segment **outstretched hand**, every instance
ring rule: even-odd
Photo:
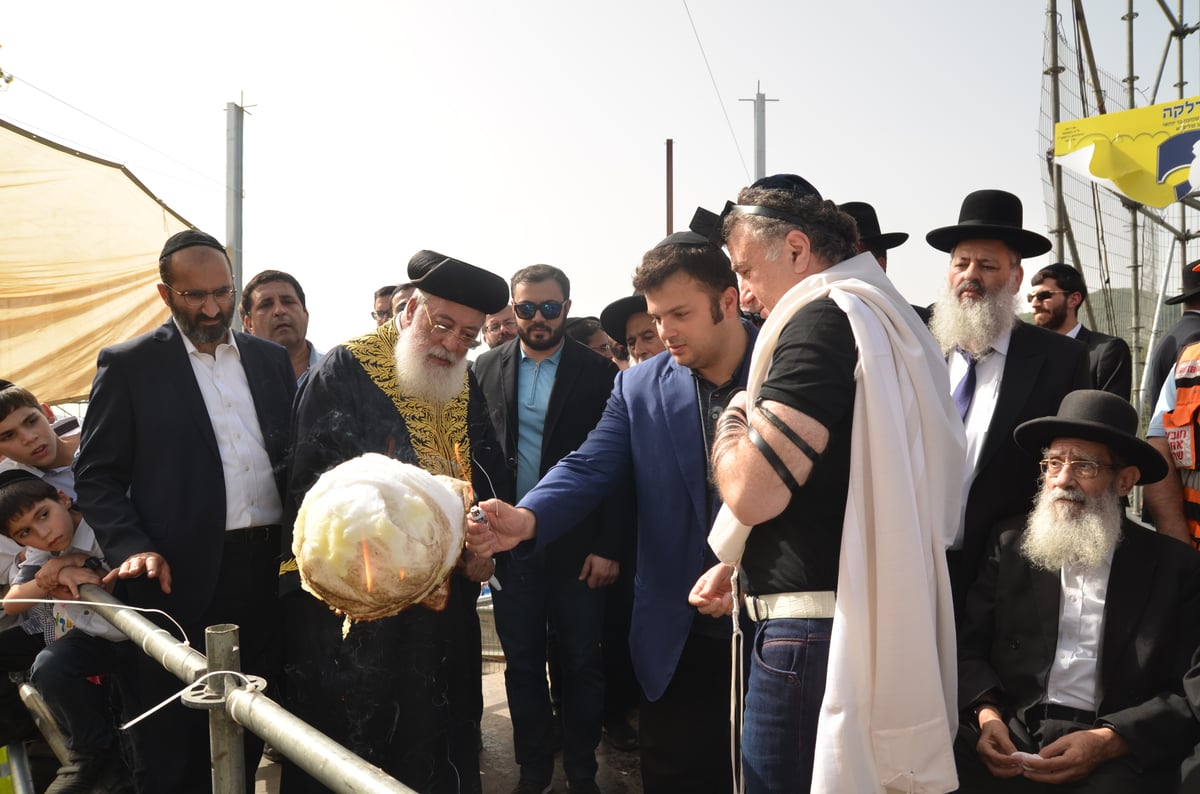
[[[143,576],[158,579],[163,593],[170,593],[172,578],[170,566],[162,556],[155,552],[145,552],[132,555],[111,571],[103,578],[103,582],[107,584],[119,579],[135,578]]]
[[[515,507],[498,499],[490,499],[479,503],[486,516],[486,522],[476,522],[468,519],[467,547],[477,555],[486,556],[512,549],[522,541],[536,537],[536,518],[529,509]]]

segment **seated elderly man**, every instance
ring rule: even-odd
[[[1124,515],[1121,500],[1135,484],[1157,481],[1167,473],[1164,458],[1136,435],[1139,417],[1127,401],[1106,392],[1084,389],[1065,396],[1057,415],[1028,421],[1015,428],[1014,437],[1021,450],[1041,456],[1042,482],[1031,514],[998,525],[998,541],[969,594],[959,640],[959,693],[963,714],[956,755],[963,792],[1020,791],[1135,792],[1173,791],[1180,762],[1200,738],[1200,729],[1183,696],[1183,679],[1200,639],[1200,554],[1134,523]]]

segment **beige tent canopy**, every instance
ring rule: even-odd
[[[193,226],[159,200],[126,167],[69,149],[0,120],[0,307],[0,377],[30,389],[44,403],[80,401],[89,395],[98,350],[157,327],[169,314],[155,293],[158,254],[167,236]]]

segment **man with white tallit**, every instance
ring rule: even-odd
[[[700,578],[689,600],[709,614],[725,614],[736,606],[758,625],[745,702],[741,750],[746,792],[951,791],[957,786],[952,748],[956,725],[953,611],[944,551],[958,519],[961,494],[954,468],[964,452],[963,430],[950,398],[944,364],[932,337],[869,254],[855,254],[855,222],[798,175],[778,175],[758,180],[726,208],[723,233],[743,296],[750,294],[771,311],[755,346],[746,392],[731,399],[719,421],[712,468],[725,505],[709,540],[722,563]]]

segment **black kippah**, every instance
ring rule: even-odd
[[[195,246],[204,246],[216,249],[227,255],[225,249],[217,239],[206,233],[195,229],[188,229],[172,235],[165,243],[159,258],[160,262],[164,261],[174,253],[182,249]]]

